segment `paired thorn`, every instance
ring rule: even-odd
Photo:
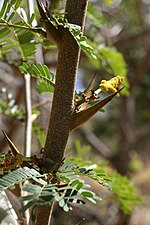
[[[71,131],[77,128],[82,125],[82,124],[88,120],[103,107],[115,97],[124,87],[122,88],[116,92],[110,95],[102,100],[100,100],[93,105],[86,109],[81,111],[81,112],[76,113],[75,111],[72,117],[70,130]]]

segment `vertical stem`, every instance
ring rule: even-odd
[[[32,111],[31,94],[31,80],[30,75],[26,74],[24,74],[25,88],[25,105],[26,111],[25,128],[25,143],[24,152],[24,156],[29,157],[31,156],[31,148],[32,130]],[[27,0],[28,6],[28,19],[34,12],[34,4],[33,0]],[[28,209],[25,214],[27,222],[27,223],[29,222],[30,214]],[[26,195],[26,193],[22,193],[25,195]]]
[[[43,158],[44,162],[44,166],[49,170],[49,162],[53,161],[54,163],[62,161],[70,131],[70,125],[72,116],[74,109],[73,110],[74,104],[74,97],[76,77],[77,72],[78,68],[80,53],[80,48],[68,29],[62,28],[62,41],[59,49],[58,56],[58,63],[56,75],[56,79],[55,88],[50,119]],[[86,8],[89,0],[67,0],[66,7],[66,18],[69,23],[73,23],[81,26],[81,30],[83,30],[85,19],[86,12]],[[38,219],[36,225],[42,224],[49,225],[51,221],[51,216],[53,208],[53,204],[49,207],[42,207],[44,208],[39,207],[36,215]],[[49,213],[49,218],[40,216],[48,213]]]
[[[30,75],[26,74],[24,75],[25,85],[25,101],[26,113],[25,130],[25,145],[24,154],[26,157],[30,157],[31,153],[31,138],[32,122],[32,114],[31,97],[31,88],[30,79]]]
[[[78,67],[80,54],[80,50],[79,46],[73,37],[70,32],[67,28],[62,30],[62,42],[58,54],[58,65],[56,75],[56,81],[52,107],[49,125],[45,146],[44,156],[44,160],[50,161],[51,160],[54,162],[60,162],[63,157],[69,135],[70,129],[70,124],[73,111],[74,103],[73,105],[76,77]],[[66,4],[66,18],[68,22],[76,24],[80,26],[82,31],[83,29],[85,20],[85,16],[86,8],[89,0],[68,0]],[[48,167],[48,165],[45,166]]]
[[[32,113],[31,96],[31,82],[30,75],[25,74],[24,76],[25,84],[25,101],[26,113],[25,130],[25,144],[24,155],[28,157],[32,156],[31,155],[31,143],[32,133],[31,135],[32,129]],[[28,19],[34,12],[34,4],[33,0],[27,0],[28,8]],[[34,22],[35,24],[35,21]]]
[[[26,74],[24,74],[25,88],[25,106],[26,110],[25,127],[25,141],[24,146],[25,144],[24,149],[24,156],[29,157],[31,156],[31,142],[32,134],[31,136],[32,128],[32,114],[31,97],[31,88],[30,79],[30,75]],[[28,223],[30,215],[29,212],[29,210],[26,210],[25,215],[27,223]],[[23,192],[22,195],[26,196],[26,192]],[[27,183],[27,182],[28,181],[24,182]]]

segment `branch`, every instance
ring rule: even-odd
[[[75,84],[78,67],[80,52],[79,46],[70,32],[68,28],[63,28],[62,31],[61,41],[59,45],[58,60],[58,65],[56,75],[56,80],[53,100],[52,107],[46,140],[44,153],[43,154],[44,168],[45,166],[48,171],[51,166],[50,161],[57,163],[61,162],[64,156],[66,146],[70,131],[70,125],[71,119],[73,112],[74,104]],[[65,14],[67,19],[69,23],[73,23],[79,25],[83,29],[85,20],[85,16],[88,0],[67,0]],[[49,207],[38,208],[37,214],[36,215],[38,219],[36,225],[41,224],[45,225],[49,225],[50,223],[53,205]],[[43,217],[45,214],[49,216]]]
[[[79,58],[80,54],[80,50],[78,45],[76,41],[70,32],[68,28],[64,28],[62,35],[62,42],[59,50],[58,57],[58,65],[56,75],[56,79],[55,88],[52,107],[50,121],[46,141],[44,155],[44,160],[49,162],[44,166],[49,167],[50,165],[49,161],[53,161],[56,163],[60,162],[63,158],[65,149],[69,135],[71,118],[73,113],[74,103],[74,97],[76,76],[78,68]],[[79,25],[83,28],[84,23],[85,19],[85,13],[88,0],[81,0],[83,1],[78,0],[74,1],[75,0],[68,0],[66,6],[66,17],[69,23],[73,23]]]
[[[79,129],[80,133],[93,148],[103,157],[106,159],[110,159],[111,158],[113,153],[112,152],[110,148],[97,137],[94,133],[89,130],[91,129],[86,130],[88,129],[80,129],[82,128]]]
[[[143,30],[142,30],[138,33],[137,34],[133,34],[122,37],[120,37],[120,38],[115,44],[116,47],[118,48],[122,48],[124,47],[131,42],[136,41],[141,38],[144,38],[150,35],[150,29],[145,29]]]

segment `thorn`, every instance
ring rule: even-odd
[[[75,112],[72,117],[71,126],[70,131],[71,131],[77,128],[82,125],[82,124],[88,120],[103,107],[115,97],[124,87],[122,88],[116,92],[110,95],[102,100],[100,100],[88,108],[84,110],[77,113]]]
[[[83,218],[75,225],[81,225],[85,220],[85,218]]]
[[[14,156],[19,155],[20,155],[20,153],[18,149],[17,148],[9,138],[5,132],[5,131],[2,130],[3,133],[10,147],[10,149],[11,149]]]
[[[41,18],[42,19],[46,30],[47,38],[59,47],[60,47],[62,38],[62,34],[59,28],[58,30],[53,24],[47,15],[48,13],[45,8],[42,2],[38,0],[36,0],[39,12],[40,12]]]
[[[88,86],[85,90],[84,93],[86,96],[89,96],[91,93],[92,88],[93,89],[96,77],[97,73],[98,72],[96,72],[93,77]]]
[[[46,12],[45,8],[42,2],[40,1],[39,3],[39,0],[36,0],[38,8],[39,11],[42,19],[47,19]]]

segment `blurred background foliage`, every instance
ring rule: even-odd
[[[68,214],[59,211],[62,210],[55,205],[53,220],[53,225],[57,217],[57,224],[64,225],[62,224],[75,225],[85,217],[86,219],[83,224],[98,225],[121,225],[125,224],[132,225],[150,225],[150,194],[150,184],[149,180],[150,170],[149,162],[150,156],[149,146],[150,146],[150,61],[150,0],[90,0],[89,3],[84,34],[88,39],[87,43],[94,48],[90,52],[82,51],[77,83],[76,87],[77,91],[83,91],[87,86],[94,74],[97,73],[95,87],[97,89],[101,79],[109,79],[116,75],[121,75],[127,78],[126,86],[120,98],[116,98],[106,107],[104,113],[100,112],[80,128],[72,132],[70,139],[68,143],[67,155],[76,157],[91,161],[94,163],[102,163],[122,174],[130,177],[142,196],[142,203],[133,211],[132,215],[126,215],[120,210],[119,205],[111,194],[103,187],[99,188],[95,182],[94,187],[100,194],[104,200],[97,205],[88,205],[84,208],[77,208]],[[24,80],[18,68],[21,61],[20,55],[15,46],[12,52],[6,52],[0,60],[0,128],[6,131],[19,149],[24,149],[23,143],[25,110],[24,107]],[[52,95],[48,93],[39,94],[36,89],[37,80],[32,78],[33,133],[32,150],[32,154],[38,153],[44,144],[45,135],[48,124],[48,118],[52,100]],[[36,51],[39,62],[43,61],[54,74],[55,73],[57,64],[57,49],[52,45],[45,43],[45,48],[42,49],[43,53],[43,60]],[[7,144],[1,132],[0,139],[0,150],[4,151],[8,149]],[[56,1],[57,7],[54,11],[59,12],[58,8],[63,12],[63,7],[64,1]],[[36,10],[37,18],[38,14]]]

